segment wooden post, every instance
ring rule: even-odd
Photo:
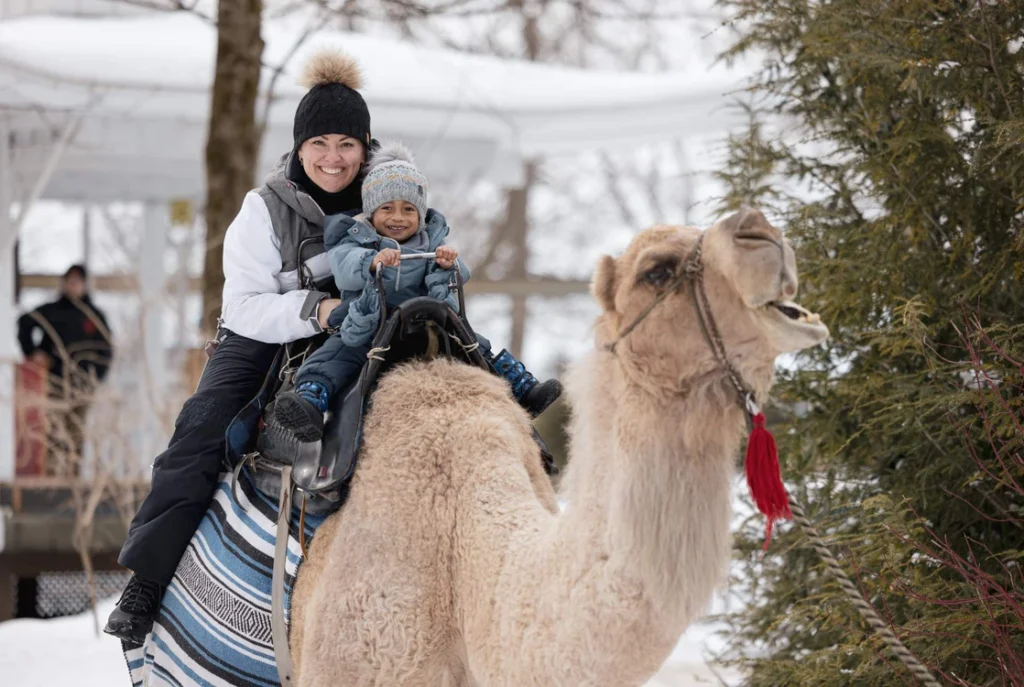
[[[507,223],[508,237],[514,251],[508,276],[514,279],[526,280],[529,272],[529,194],[537,175],[537,166],[535,162],[526,162],[524,172],[524,187],[507,192],[508,206]],[[541,37],[536,9],[525,0],[513,0],[509,6],[520,11],[522,16],[522,35],[526,59],[530,61],[539,61],[541,54]],[[528,316],[528,305],[526,297],[517,295],[512,297],[511,316],[511,332],[509,350],[517,358],[522,358],[526,327]]]
[[[510,190],[507,194],[506,236],[514,251],[507,275],[509,279],[525,281],[528,275],[529,249],[528,243],[529,231],[529,219],[528,210],[530,189],[536,178],[536,163],[526,163],[525,168],[525,180],[522,188]],[[509,347],[510,353],[520,359],[522,355],[528,313],[527,296],[515,294],[512,298],[511,317],[511,333]]]

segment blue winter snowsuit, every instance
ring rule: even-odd
[[[343,391],[354,383],[366,361],[381,314],[370,268],[373,259],[383,248],[398,248],[403,254],[433,252],[442,245],[450,230],[442,214],[432,209],[426,213],[424,228],[402,244],[378,234],[363,216],[335,215],[325,221],[324,240],[330,265],[343,302],[332,312],[328,325],[341,327],[297,371],[295,386],[306,382],[322,383],[330,396]],[[440,268],[434,260],[405,260],[397,267],[384,267],[383,278],[388,305],[397,305],[414,297],[427,296],[447,301],[457,312],[458,301],[449,286],[453,271]],[[457,264],[463,283],[470,278],[470,272],[460,260]],[[490,343],[478,335],[481,353],[490,355]],[[396,278],[401,269],[401,279]]]

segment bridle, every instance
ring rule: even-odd
[[[753,390],[744,381],[741,374],[728,360],[725,346],[718,328],[706,293],[702,251],[704,234],[702,233],[678,274],[666,284],[649,306],[634,319],[605,350],[616,356],[616,346],[632,333],[638,326],[667,296],[688,283],[700,330],[714,357],[725,371],[737,394],[737,400],[746,413],[750,434],[747,441],[745,469],[752,499],[760,512],[766,516],[765,551],[770,541],[774,520],[792,518],[787,492],[781,480],[776,442],[766,427],[766,419],[757,402]]]
[[[604,346],[605,350],[617,356],[616,346],[627,338],[669,295],[690,282],[690,292],[700,329],[703,336],[717,362],[724,368],[731,383],[737,393],[740,404],[752,419],[761,412],[753,391],[744,381],[741,374],[728,359],[725,346],[716,322],[707,296],[704,279],[703,245],[704,233],[701,233],[693,249],[684,262],[679,272],[659,292],[653,301],[626,327],[622,330],[613,342]]]

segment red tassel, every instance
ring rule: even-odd
[[[748,440],[745,465],[748,486],[752,497],[759,511],[767,517],[765,540],[763,550],[767,551],[770,541],[775,520],[792,518],[788,496],[781,479],[777,447],[773,436],[765,427],[765,417],[763,413],[758,413],[752,417],[754,427]]]

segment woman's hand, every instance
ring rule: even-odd
[[[325,330],[328,328],[328,318],[333,310],[340,306],[341,302],[341,299],[328,298],[320,301],[318,305],[317,318],[321,328]]]
[[[401,253],[399,249],[389,249],[382,250],[373,258],[370,269],[371,273],[375,272],[378,265],[388,267],[394,267],[399,265]]]
[[[457,249],[451,246],[438,246],[435,251],[435,260],[438,266],[446,270],[452,268],[459,254]]]

